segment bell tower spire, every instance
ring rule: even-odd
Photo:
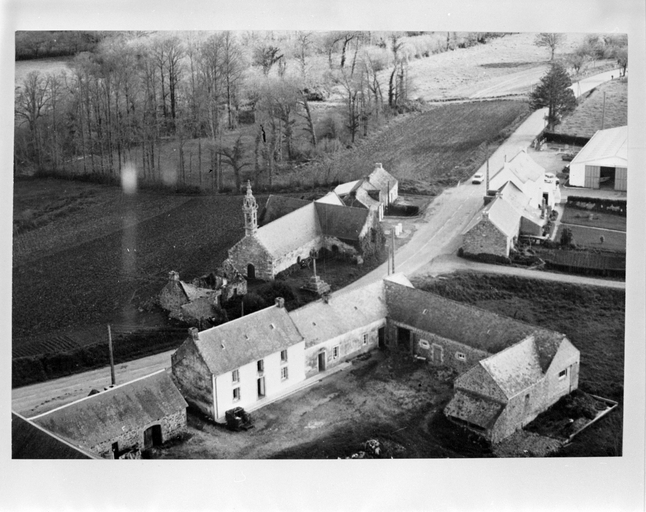
[[[242,209],[244,214],[245,228],[245,236],[251,236],[255,234],[258,228],[257,219],[257,214],[258,206],[252,192],[250,181],[248,179],[246,195],[243,200],[243,205]]]

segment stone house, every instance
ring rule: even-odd
[[[367,257],[377,253],[383,248],[384,240],[383,231],[376,218],[370,211],[322,202],[311,202],[260,227],[257,222],[257,205],[249,184],[243,203],[243,210],[245,218],[245,237],[229,250],[229,258],[238,271],[253,279],[273,280],[277,274],[313,255],[322,248],[355,256]]]
[[[511,250],[514,246],[519,235],[521,223],[521,215],[513,206],[498,195],[480,212],[474,216],[463,232],[462,249],[466,255],[491,255],[503,258],[508,258]]]
[[[227,410],[237,407],[251,409],[305,380],[304,340],[284,307],[284,301],[279,298],[275,305],[201,332],[194,328],[190,329],[190,336],[171,357],[173,375],[182,393],[190,405],[217,421],[223,420]]]
[[[332,294],[327,297],[290,312],[290,316],[305,340],[305,376],[310,377],[320,372],[324,372],[353,357],[385,345],[386,307],[384,293],[383,282],[379,281],[363,287],[349,291],[341,290]]]
[[[247,293],[247,281],[233,266],[229,260],[225,260],[222,266],[209,274],[195,279],[190,284],[181,280],[178,272],[170,270],[168,281],[160,293],[159,298],[160,307],[169,312],[169,317],[183,321],[190,324],[201,325],[217,316],[217,307],[221,307],[226,301],[236,295],[243,295]]]
[[[560,398],[578,387],[579,352],[564,335],[419,290],[388,281],[385,286],[388,311],[387,338],[389,347],[404,350],[434,365],[452,367],[459,375],[455,382],[455,394],[444,413],[493,441],[497,442],[528,423]]]
[[[532,421],[535,417],[564,396],[578,388],[579,362],[579,351],[563,336],[534,333],[523,340],[500,352],[482,360],[455,380],[453,397],[445,409],[445,414],[451,419],[479,433],[495,444]]]
[[[383,217],[390,204],[394,203],[398,196],[398,180],[385,170],[381,163],[376,163],[374,169],[371,174],[364,178],[339,185],[333,190],[347,206],[356,207],[363,207],[376,212],[379,220],[383,220]]]
[[[529,200],[529,205],[533,208],[539,209],[544,205],[548,208],[553,208],[556,203],[560,202],[560,190],[554,182],[546,183],[545,176],[545,169],[532,159],[525,150],[521,150],[515,157],[504,163],[502,168],[490,179],[487,188],[487,195],[492,196],[510,181],[516,185]]]
[[[30,419],[37,425],[103,458],[139,458],[142,451],[161,444],[183,432],[187,425],[186,412],[187,404],[165,369],[127,383],[115,386]]]

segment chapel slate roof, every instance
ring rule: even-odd
[[[365,327],[386,317],[386,306],[382,280],[363,287],[349,291],[340,290],[330,295],[326,301],[320,300],[309,304],[289,313],[299,331],[304,336],[306,349],[327,340],[333,339],[360,328]]]
[[[92,448],[98,444],[109,441],[128,431],[141,429],[168,416],[186,409],[187,404],[165,369],[155,373],[114,387],[71,403],[30,419],[36,424],[84,447]]]
[[[286,196],[276,195],[270,195],[267,200],[262,210],[258,216],[258,222],[259,226],[263,226],[310,203],[310,201],[303,199]]]
[[[213,375],[220,375],[287,348],[303,340],[302,336],[284,307],[275,305],[198,333],[198,340],[192,340]]]
[[[360,236],[370,214],[368,210],[357,208],[321,203],[315,203],[315,207],[322,234],[338,238],[342,240],[356,241],[360,239]]]
[[[556,340],[563,337],[563,335],[521,322],[508,317],[442,297],[436,294],[390,282],[385,282],[386,300],[388,315],[390,319],[464,344],[493,354],[513,345],[534,333],[541,339],[545,339],[545,345],[549,344],[548,340]]]
[[[316,212],[315,202],[310,202],[304,206],[281,217],[257,229],[255,236],[261,244],[273,256],[278,257],[302,247],[309,242],[321,235],[321,229]]]
[[[11,427],[12,459],[95,459],[100,458],[89,452],[75,445],[71,442],[43,428],[31,421],[12,411],[11,416]]]

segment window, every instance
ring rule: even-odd
[[[232,371],[232,382],[235,383],[239,382],[239,369],[236,369]]]
[[[455,354],[455,358],[461,361],[466,362],[466,354],[460,352],[456,352]]]
[[[287,362],[288,358],[288,355],[287,350],[282,350],[280,354],[280,359],[282,363]]]
[[[333,349],[333,359],[335,359],[339,358],[340,354],[340,346],[335,346]]]
[[[369,335],[366,333],[367,334],[363,334],[363,345],[366,345],[368,343],[368,339]]]
[[[286,366],[281,368],[281,380],[287,380],[288,378],[288,367]]]
[[[559,372],[558,376],[559,380],[562,380],[566,378],[567,374],[567,368]]]
[[[257,389],[258,397],[261,398],[265,396],[265,379],[264,377],[260,377],[257,381]]]
[[[241,397],[240,389],[241,388],[237,387],[233,389],[233,402],[235,402],[239,401]]]
[[[419,346],[424,349],[429,349],[430,347],[430,346],[429,342],[423,339],[420,339],[418,343]]]
[[[264,360],[259,360],[257,363],[257,370],[260,374],[261,373],[264,371]]]

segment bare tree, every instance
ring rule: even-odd
[[[565,42],[566,38],[565,34],[557,33],[539,33],[535,39],[534,44],[539,47],[547,47],[550,51],[550,61],[554,60],[555,50]]]
[[[241,189],[242,181],[242,169],[251,164],[248,162],[243,162],[244,154],[244,150],[241,137],[239,136],[233,146],[229,148],[223,147],[218,148],[218,153],[223,156],[225,160],[231,167],[234,173],[235,179],[235,189],[238,193]]]
[[[31,142],[33,150],[33,156],[38,167],[42,166],[43,161],[42,156],[42,145],[40,125],[39,121],[47,112],[51,104],[51,100],[48,79],[42,75],[37,71],[32,71],[25,78],[22,85],[18,89],[15,104],[15,112],[17,116],[23,119],[27,122],[31,135]]]

